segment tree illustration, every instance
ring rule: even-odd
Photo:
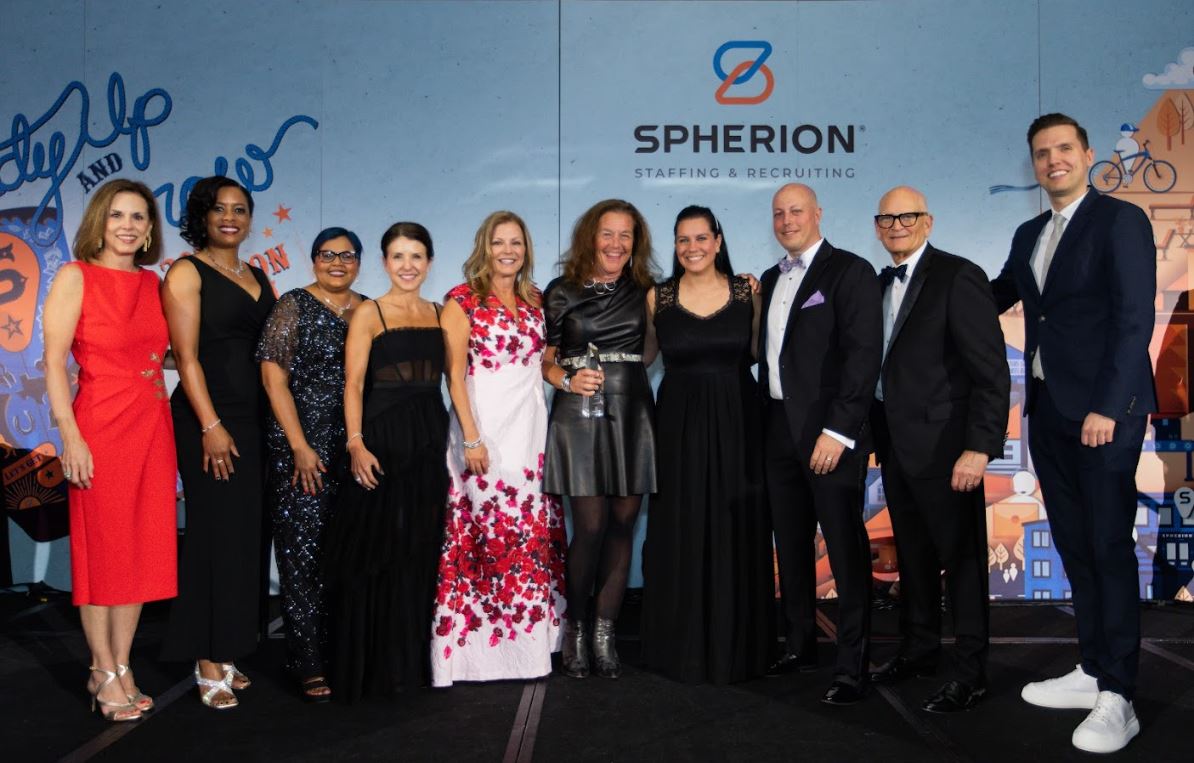
[[[1191,99],[1189,92],[1183,92],[1183,98],[1178,100],[1177,107],[1179,113],[1182,118],[1180,133],[1181,144],[1185,146],[1185,134],[1187,130],[1194,130],[1194,100]]]
[[[1157,127],[1166,138],[1168,151],[1172,151],[1172,138],[1182,132],[1184,120],[1172,98],[1167,98],[1163,101],[1156,118]]]

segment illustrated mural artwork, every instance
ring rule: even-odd
[[[477,223],[496,208],[518,210],[532,228],[540,286],[550,280],[575,218],[599,198],[624,197],[640,207],[653,230],[657,260],[670,271],[672,219],[688,203],[709,205],[723,222],[736,270],[759,274],[781,255],[770,228],[770,197],[783,182],[808,182],[821,198],[826,238],[882,266],[888,256],[874,238],[871,217],[880,194],[906,182],[926,191],[934,218],[933,243],[970,258],[992,275],[1002,266],[1014,227],[1044,209],[1022,138],[1028,122],[1043,110],[1073,113],[1088,129],[1097,160],[1089,184],[1141,207],[1154,225],[1158,287],[1153,352],[1161,411],[1150,424],[1138,470],[1137,550],[1142,598],[1191,599],[1194,549],[1194,336],[1194,40],[1194,8],[1180,0],[1140,0],[1131,12],[1168,20],[1152,30],[1113,23],[1128,7],[1119,0],[1089,0],[1083,12],[1106,22],[1072,30],[1064,5],[1040,0],[989,7],[926,0],[911,17],[900,4],[773,3],[668,3],[515,1],[471,3],[466,15],[453,3],[296,3],[285,13],[226,0],[204,0],[167,10],[148,0],[128,0],[126,23],[163,46],[133,58],[107,42],[114,23],[91,16],[71,44],[57,43],[72,13],[83,19],[84,0],[58,4],[62,29],[46,28],[37,0],[12,0],[5,15],[30,38],[0,51],[0,211],[0,462],[15,577],[67,587],[65,484],[55,459],[61,445],[44,390],[41,306],[91,193],[112,176],[135,178],[153,189],[168,227],[159,275],[188,250],[176,230],[193,182],[211,173],[232,176],[253,192],[257,211],[241,256],[267,273],[278,293],[306,284],[308,242],[325,225],[346,225],[366,241],[359,292],[376,295],[387,286],[375,260],[381,231],[397,219],[417,219],[431,228],[438,252],[424,294],[435,299],[456,283]],[[986,479],[990,590],[995,599],[1065,599],[1069,591],[1027,445],[1023,319],[1014,309],[1001,317],[1012,384],[1004,458],[991,462]],[[865,512],[877,582],[898,581],[898,561],[879,470],[873,463],[867,477]],[[249,56],[234,82],[212,82],[175,51],[201,36],[207,57]],[[817,567],[819,596],[837,595],[822,544]],[[256,29],[268,27],[280,48],[258,51]],[[240,19],[236,31],[216,27],[214,9]],[[591,44],[593,39],[617,40],[621,56]],[[658,39],[675,40],[661,55]]]

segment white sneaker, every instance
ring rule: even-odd
[[[1073,671],[1061,677],[1025,684],[1020,695],[1028,703],[1043,707],[1059,709],[1094,709],[1099,693],[1097,679],[1085,673],[1079,664]]]
[[[1080,750],[1096,753],[1113,753],[1123,748],[1139,733],[1140,727],[1131,702],[1127,701],[1122,695],[1108,691],[1100,691],[1096,704],[1085,720],[1074,730],[1071,743]]]

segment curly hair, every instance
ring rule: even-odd
[[[138,266],[152,265],[160,260],[162,253],[162,229],[160,215],[152,191],[143,183],[128,179],[118,178],[107,182],[98,188],[91,197],[85,210],[73,244],[73,253],[76,260],[92,263],[102,248],[108,213],[113,200],[119,193],[134,193],[144,199],[147,205],[150,224],[148,251],[140,248],[134,256],[134,264]]]
[[[224,176],[211,176],[200,180],[192,187],[187,198],[185,214],[180,224],[180,236],[197,251],[206,247],[208,242],[207,215],[216,204],[219,190],[226,187],[235,187],[245,195],[251,218],[254,210],[254,201],[249,191],[237,181]]]
[[[524,221],[514,212],[502,210],[490,214],[482,223],[475,235],[473,249],[462,268],[463,274],[472,292],[483,298],[489,295],[492,287],[491,250],[490,243],[497,227],[505,223],[513,223],[519,225],[525,246],[525,260],[515,279],[515,291],[519,299],[530,304],[532,300],[532,279],[534,268],[533,247],[529,231]]]
[[[641,287],[648,288],[654,285],[656,277],[660,272],[653,259],[650,233],[645,219],[635,206],[621,199],[608,199],[597,203],[586,211],[577,221],[572,231],[571,244],[562,267],[564,279],[581,288],[592,276],[596,258],[596,241],[602,216],[608,213],[624,213],[632,218],[634,229],[634,239],[629,270],[631,278]]]

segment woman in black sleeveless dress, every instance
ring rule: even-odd
[[[345,353],[345,420],[351,468],[341,481],[338,504],[327,531],[324,550],[332,648],[332,676],[337,699],[352,702],[366,695],[388,695],[400,688],[429,685],[431,625],[448,482],[445,458],[448,418],[441,391],[444,356],[443,335],[438,323],[439,307],[418,295],[434,254],[428,231],[416,223],[395,223],[382,238],[383,263],[393,285],[386,294],[359,307],[350,324]]]
[[[668,446],[658,451],[658,494],[652,500],[644,550],[643,657],[649,667],[677,680],[721,684],[749,679],[764,673],[774,640],[774,590],[771,534],[756,448],[760,429],[754,378],[749,373],[760,306],[747,278],[734,276],[720,226],[707,207],[687,207],[676,221],[676,246],[672,278],[657,286],[648,301],[665,367],[657,402],[657,437]]]
[[[262,576],[263,432],[264,395],[254,354],[260,331],[277,298],[265,273],[239,259],[239,247],[249,233],[253,203],[248,191],[230,178],[215,176],[196,183],[189,196],[181,236],[194,247],[194,255],[174,262],[163,283],[163,301],[180,381],[171,398],[179,467],[183,484],[186,524],[179,571],[179,596],[172,607],[162,659],[196,661],[195,674],[204,704],[219,710],[236,706],[233,690],[247,688],[250,682],[232,663],[256,649]]]

